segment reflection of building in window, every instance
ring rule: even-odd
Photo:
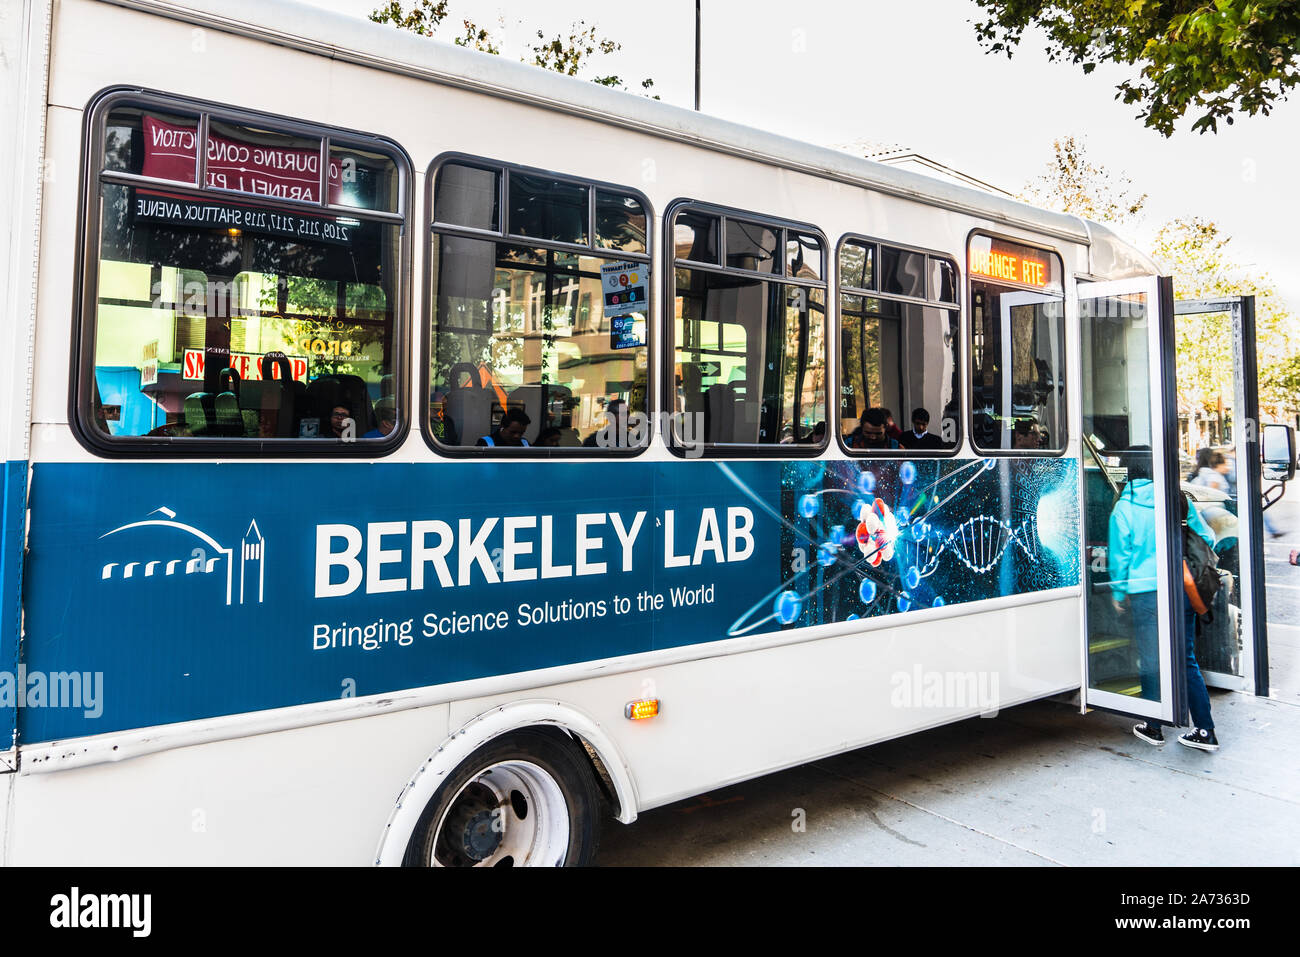
[[[438,171],[435,188],[434,301],[430,379],[431,430],[442,444],[472,446],[495,431],[508,408],[521,408],[530,421],[524,438],[531,444],[542,431],[558,430],[560,447],[580,447],[606,424],[608,409],[621,400],[634,412],[646,411],[649,258],[645,254],[645,214],[639,199],[598,189],[590,206],[588,184],[511,172],[507,205],[511,238],[498,241],[456,234],[467,227],[498,230],[502,171],[450,164]]]
[[[875,447],[860,440],[863,413],[872,408],[889,410],[898,429],[889,436],[913,451],[947,452],[960,443],[959,386],[959,330],[955,263],[946,258],[862,239],[849,239],[840,247],[841,392],[839,402],[840,431],[850,449]],[[922,410],[928,419],[928,431],[908,437],[914,413]]]
[[[395,390],[393,287],[400,274],[397,174],[394,160],[382,154],[343,149],[344,136],[331,133],[330,163],[322,173],[321,138],[291,136],[214,119],[209,123],[131,105],[112,108],[105,123],[105,166],[100,174],[99,245],[93,342],[95,375],[83,393],[83,407],[116,406],[117,418],[91,416],[109,437],[294,438],[322,436],[330,409],[341,403],[351,409],[360,433],[373,428],[372,404]],[[207,185],[223,187],[218,193],[197,186],[199,152],[209,157]],[[354,215],[339,215],[323,207],[326,202],[358,207]],[[228,170],[222,157],[246,154],[252,159]],[[141,177],[171,181],[164,191],[141,184]],[[266,198],[291,195],[299,204],[285,207]]]
[[[774,444],[809,440],[826,417],[824,264],[821,240],[793,226],[715,214],[703,209],[679,209],[674,222],[674,247],[677,257],[674,314],[674,413],[685,418],[676,429],[680,441],[698,441],[700,436],[683,428],[688,423],[701,422],[704,442],[716,444]]]

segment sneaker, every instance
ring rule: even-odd
[[[1179,743],[1191,748],[1207,751],[1218,751],[1219,744],[1213,730],[1195,728],[1176,739]]]
[[[1145,723],[1134,726],[1133,733],[1140,739],[1151,745],[1158,747],[1162,747],[1165,743],[1165,741],[1161,727]]]

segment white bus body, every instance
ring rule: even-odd
[[[27,525],[5,527],[11,569],[13,535],[39,549],[42,516],[65,507],[37,487],[41,468],[185,468],[216,461],[232,475],[275,465],[299,468],[302,486],[328,459],[138,456],[129,463],[103,456],[78,439],[70,419],[78,389],[74,356],[86,197],[95,195],[86,112],[107,90],[139,90],[386,138],[411,158],[401,350],[414,419],[400,446],[373,460],[384,468],[466,469],[474,466],[436,453],[419,429],[430,254],[426,178],[436,158],[455,153],[638,190],[653,209],[651,340],[663,344],[669,309],[664,213],[683,198],[813,225],[827,237],[826,280],[838,238],[851,233],[950,255],[960,266],[962,338],[968,342],[967,240],[984,233],[1060,255],[1065,305],[1066,444],[1058,461],[1077,471],[1082,457],[1075,281],[1151,275],[1151,263],[1095,225],[617,92],[294,4],[218,0],[197,9],[152,0],[28,2],[13,7],[4,23],[6,166],[19,174],[6,184],[3,413],[5,462],[33,492]],[[1077,575],[1067,585],[886,615],[750,633],[512,672],[97,732],[33,741],[22,734],[2,751],[3,862],[11,864],[400,864],[433,792],[475,749],[519,728],[559,727],[598,758],[617,819],[630,823],[640,811],[817,758],[1084,686],[1083,587]],[[210,610],[124,599],[94,616],[134,618],[151,643],[179,642]],[[52,578],[37,567],[22,600],[27,627],[22,660],[51,637],[35,627],[51,618],[34,607]],[[671,453],[658,433],[646,451],[608,467],[705,468]],[[626,720],[626,704],[658,698],[663,713],[649,721]],[[18,635],[6,619],[3,649],[17,665]],[[850,460],[834,440],[815,462]],[[931,700],[923,695],[933,674],[950,689]],[[336,603],[317,620],[335,623],[349,613]],[[64,589],[88,596],[87,583],[70,574]],[[964,426],[958,459],[976,459]],[[87,488],[77,494],[111,500],[112,490]],[[118,692],[110,681],[101,688],[106,708]],[[829,382],[841,354],[828,348]],[[8,619],[19,599],[3,596]]]

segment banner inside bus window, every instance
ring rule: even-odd
[[[353,240],[353,230],[360,222],[347,217],[329,218],[310,216],[248,204],[195,198],[138,188],[133,190],[132,202],[130,210],[133,222],[149,222],[191,227],[224,229],[233,235],[246,231],[303,241],[349,246]]]
[[[19,711],[22,740],[32,743],[449,683],[855,620],[891,617],[902,623],[917,612],[1080,584],[1078,460],[997,458],[869,461],[329,463],[38,463],[32,467],[23,650],[27,674],[75,674],[103,684],[95,703],[31,702]]]
[[[293,148],[218,135],[210,132],[207,139],[205,186],[304,202],[320,203],[320,148]],[[144,154],[142,173],[146,176],[191,184],[196,181],[197,131],[190,127],[172,124],[146,114],[143,118]],[[333,161],[329,164],[327,184],[329,203],[338,204],[341,195],[343,174],[340,162]]]

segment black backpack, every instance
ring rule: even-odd
[[[1189,599],[1195,597],[1190,593],[1194,590],[1204,611],[1197,610],[1200,615],[1209,619],[1214,598],[1221,586],[1216,555],[1201,537],[1188,526],[1188,509],[1193,507],[1184,492],[1181,496],[1181,524],[1183,544],[1184,580]],[[1198,602],[1193,600],[1192,604],[1195,609]]]

